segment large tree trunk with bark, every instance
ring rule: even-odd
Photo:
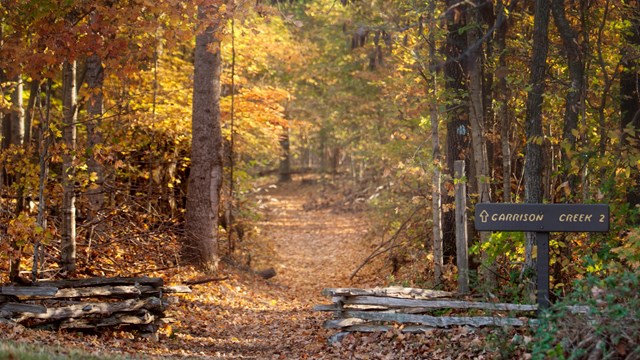
[[[483,203],[491,201],[489,178],[489,162],[485,134],[485,128],[483,84],[482,55],[482,45],[476,8],[468,13],[467,24],[474,24],[467,31],[467,42],[472,48],[468,49],[467,68],[468,79],[470,119],[474,166],[478,195],[478,202]],[[493,289],[496,285],[496,273],[495,266],[490,264],[484,250],[482,254],[483,261],[483,265],[480,270],[480,274],[484,283],[488,289]],[[490,236],[490,232],[480,232],[481,242],[483,244],[488,243]]]
[[[61,180],[63,188],[62,215],[61,266],[63,270],[70,273],[76,270],[76,239],[75,176],[76,130],[77,115],[76,84],[76,61],[66,61],[63,65],[63,140],[64,144]]]
[[[447,37],[445,47],[446,63],[444,68],[445,86],[453,101],[449,102],[447,106],[446,162],[450,179],[454,179],[454,161],[459,160],[466,160],[468,155],[470,145],[468,101],[466,95],[467,90],[464,75],[464,68],[462,58],[462,54],[467,45],[465,36],[460,32],[465,26],[464,15],[465,7],[460,0],[446,0],[448,10],[446,15],[447,31]],[[443,231],[444,253],[446,257],[455,258],[455,215],[453,210],[444,213],[443,222]],[[452,196],[447,196],[445,202],[451,205],[454,201]]]
[[[220,201],[220,192],[223,176],[222,140],[220,121],[220,85],[221,65],[220,42],[215,36],[221,25],[221,19],[210,19],[211,14],[216,16],[216,9],[211,6],[198,6],[198,22],[205,27],[202,32],[197,34],[194,65],[194,78],[192,128],[191,168],[189,178],[186,209],[185,238],[182,257],[188,262],[195,264],[208,271],[216,270],[218,261],[218,209]]]
[[[565,107],[563,131],[563,146],[561,146],[562,179],[565,190],[556,195],[558,199],[567,202],[574,202],[577,195],[579,175],[572,170],[573,164],[572,153],[575,153],[576,146],[578,139],[575,132],[578,127],[579,116],[584,111],[585,77],[585,68],[583,54],[577,34],[574,30],[566,17],[564,0],[552,0],[551,11],[556,26],[562,40],[567,60],[570,81],[570,85],[565,98]],[[554,263],[554,278],[562,282],[562,270],[563,258],[571,262],[572,245],[569,237],[564,232],[559,239],[564,245],[560,249],[560,258]]]
[[[525,203],[541,203],[543,199],[542,177],[543,161],[542,142],[543,138],[542,125],[542,112],[543,94],[545,89],[546,69],[546,62],[548,50],[548,30],[550,11],[549,0],[536,0],[535,7],[533,46],[531,61],[531,70],[530,89],[528,93],[526,108],[525,129],[526,140],[525,151]],[[535,270],[535,263],[533,257],[533,252],[535,241],[535,233],[527,233],[525,243],[525,261],[523,270],[527,283],[528,295],[535,298],[534,287],[530,281]]]

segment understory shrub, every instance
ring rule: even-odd
[[[640,274],[631,270],[617,274],[611,275],[603,279],[589,277],[577,283],[572,294],[552,307],[541,318],[532,346],[533,359],[640,359]],[[589,310],[585,313],[573,313],[570,306],[585,305]]]

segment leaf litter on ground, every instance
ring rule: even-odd
[[[46,346],[78,349],[89,354],[114,353],[137,358],[250,359],[483,359],[506,358],[504,353],[495,351],[514,338],[515,329],[476,329],[463,327],[448,329],[434,329],[421,334],[404,334],[399,327],[385,333],[352,333],[336,343],[326,341],[335,331],[321,327],[328,314],[312,311],[312,306],[326,302],[320,291],[327,287],[368,287],[385,285],[375,269],[361,274],[352,281],[348,279],[355,266],[365,259],[372,247],[366,211],[334,211],[329,207],[305,207],[319,192],[319,184],[308,185],[297,183],[268,187],[257,194],[264,214],[254,238],[241,245],[251,254],[252,266],[258,269],[273,267],[278,275],[267,281],[241,267],[222,263],[220,271],[227,279],[193,286],[193,293],[177,295],[178,301],[169,307],[166,315],[176,321],[160,329],[157,341],[125,330],[109,329],[96,333],[26,329],[20,325],[0,324],[3,340]],[[203,276],[192,268],[178,267],[144,275],[164,277],[166,283],[180,283]],[[507,356],[527,357],[526,352],[514,344]],[[138,267],[131,273],[142,271]]]

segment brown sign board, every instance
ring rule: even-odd
[[[477,203],[475,209],[475,226],[477,231],[515,231],[538,232],[609,232],[609,204],[524,204],[502,203]]]

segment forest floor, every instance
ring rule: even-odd
[[[244,253],[245,262],[250,259],[252,269],[274,268],[277,273],[275,277],[265,280],[249,271],[248,267],[223,263],[221,271],[229,279],[193,286],[193,294],[180,295],[180,302],[170,306],[169,315],[178,321],[162,329],[157,340],[146,339],[125,331],[107,331],[97,334],[26,329],[20,326],[0,325],[6,339],[52,346],[62,353],[73,347],[96,354],[117,353],[138,357],[154,357],[212,359],[468,359],[500,357],[490,339],[514,335],[502,329],[494,330],[463,328],[436,330],[425,334],[407,335],[398,332],[349,335],[339,343],[331,344],[326,339],[336,331],[323,330],[322,323],[331,315],[312,311],[314,305],[328,303],[329,299],[321,297],[321,289],[328,287],[369,287],[386,285],[370,265],[351,282],[350,275],[374,247],[366,212],[340,211],[334,207],[316,206],[323,195],[323,186],[316,183],[307,184],[297,181],[290,184],[265,186],[256,196],[263,215],[250,239],[238,245]],[[160,274],[169,282],[177,283],[189,277],[197,277],[196,273],[183,268]]]

